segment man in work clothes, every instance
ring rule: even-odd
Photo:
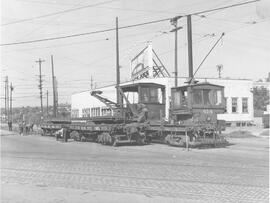
[[[8,121],[8,125],[9,131],[12,131],[12,121]]]

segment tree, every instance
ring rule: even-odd
[[[266,109],[266,107],[269,103],[269,90],[267,88],[263,87],[254,87],[253,90],[254,109],[255,110],[260,110],[265,111]]]

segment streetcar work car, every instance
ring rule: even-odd
[[[170,116],[174,123],[184,126],[188,129],[189,144],[194,146],[207,145],[224,145],[228,142],[220,135],[219,135],[221,131],[225,129],[225,120],[218,120],[218,114],[221,114],[225,112],[224,88],[225,87],[205,82],[201,83],[190,84],[178,87],[171,88],[171,100]],[[167,139],[170,144],[177,145],[177,139]],[[183,138],[179,140],[183,140],[181,144],[187,140]]]

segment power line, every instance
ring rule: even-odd
[[[226,9],[230,8],[244,5],[257,2],[261,0],[254,0],[252,1],[248,1],[240,3],[230,5],[217,8],[211,9],[206,10],[197,12],[190,14],[191,15],[198,15],[203,13],[207,13],[220,10]]]
[[[57,37],[46,38],[42,39],[26,41],[17,42],[2,44],[0,44],[0,46],[17,45],[22,44],[26,44],[38,42],[49,41],[61,39],[71,38],[76,37],[88,35],[95,34],[103,33],[116,30],[114,29],[116,28],[108,28],[110,29],[106,29],[89,32],[76,34],[69,35]],[[120,27],[117,29],[123,29],[128,28],[141,26],[150,24],[154,24],[155,23],[167,21],[171,19],[172,18],[167,18],[165,19],[157,20],[141,23],[130,25]]]
[[[115,0],[109,0],[111,1],[106,1],[94,4],[83,6],[75,8],[65,10],[61,11],[48,14],[35,17],[26,19],[18,20],[19,21],[14,21],[0,25],[3,26],[9,25],[13,24],[17,24],[18,23],[30,21],[43,18],[52,16],[57,15],[64,13],[71,12],[87,8],[91,7],[95,7],[96,6],[110,3],[114,1],[117,1]]]
[[[109,28],[111,29],[107,29],[95,31],[84,33],[69,35],[64,36],[60,37],[56,37],[40,39],[36,40],[25,41],[9,43],[4,44],[0,44],[0,46],[16,45],[21,44],[26,44],[38,42],[49,41],[61,39],[76,37],[87,35],[94,34],[102,33],[114,30],[114,28]]]
[[[5,52],[4,52],[5,54],[8,53],[20,51],[28,51],[40,49],[44,49],[58,47],[56,48],[61,47],[70,46],[74,45],[83,44],[88,45],[86,44],[93,43],[109,41],[111,39],[107,37],[107,38],[95,40],[88,41],[90,40],[77,42],[69,43],[59,44],[43,47],[37,47],[26,49],[21,49],[13,50]],[[125,35],[121,37],[121,39],[135,37],[143,35],[146,35],[151,34],[156,32],[151,31],[153,32],[144,32],[135,34]]]
[[[88,35],[95,34],[103,33],[115,30],[115,28],[107,28],[109,29],[98,30],[90,32],[75,34],[57,37],[46,38],[34,40],[25,41],[0,44],[0,46],[6,46],[13,45],[26,44],[39,42],[56,40],[70,38]],[[252,0],[254,1],[249,1],[245,2],[222,7],[202,11],[189,14],[187,15],[198,15],[203,13],[207,13],[220,10],[226,9],[230,8],[244,5],[260,1],[261,0]],[[124,26],[117,28],[120,29],[124,29],[136,27],[146,25],[158,23],[170,20],[172,18],[163,18],[165,19],[156,20],[140,23]],[[188,16],[186,15],[182,15],[182,17]]]

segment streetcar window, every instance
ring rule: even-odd
[[[176,91],[172,93],[173,95],[173,107],[176,108],[187,107],[187,91],[185,90],[179,90],[181,91]]]
[[[144,103],[162,103],[162,92],[160,88],[141,88],[141,101]]]
[[[182,92],[181,90],[181,95],[182,99],[181,100],[181,104],[183,107],[187,107],[188,103],[187,99],[188,97],[187,90],[183,90]]]
[[[203,103],[202,98],[202,90],[196,89],[194,89],[193,92],[193,100],[194,104],[202,104]]]
[[[150,102],[158,102],[158,89],[151,88],[150,90],[149,88],[150,92]]]
[[[213,105],[221,105],[222,103],[222,94],[221,90],[212,90],[213,96]]]
[[[128,100],[131,104],[137,104],[138,102],[138,92],[125,92],[124,94]],[[126,100],[123,100],[123,103],[125,107],[126,105]]]
[[[181,104],[181,92],[179,91],[177,91],[172,94],[174,94],[173,97],[173,107],[176,108],[180,108]]]
[[[149,100],[149,89],[147,88],[141,88],[141,96],[142,102],[149,102],[150,98]]]
[[[204,105],[209,105],[211,104],[210,100],[211,102],[210,97],[210,91],[212,91],[208,89],[204,89],[203,92],[203,99]]]

